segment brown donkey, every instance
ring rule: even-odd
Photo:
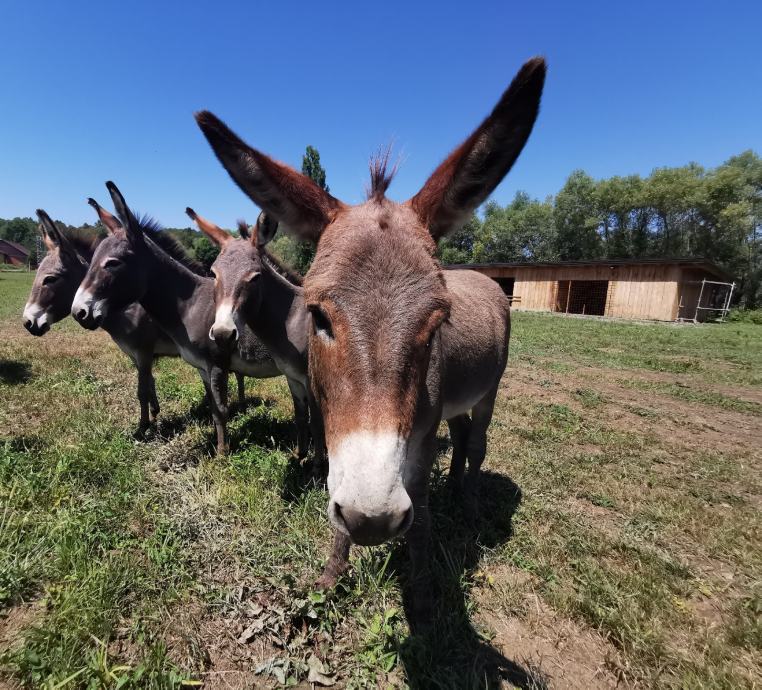
[[[300,434],[306,434],[308,417],[315,445],[315,474],[323,470],[324,452],[320,414],[311,409],[308,376],[308,331],[310,318],[304,300],[301,276],[286,267],[267,251],[266,246],[277,230],[277,223],[264,220],[264,213],[252,233],[243,221],[239,222],[240,240],[236,238],[215,224],[195,213],[194,209],[186,208],[186,212],[204,234],[221,249],[211,269],[215,279],[216,315],[210,334],[221,343],[236,339],[246,326],[266,345],[280,371],[285,375],[294,401],[296,422]],[[307,437],[300,439],[299,445],[307,446]]]
[[[290,233],[317,244],[317,254],[304,282],[306,303],[312,315],[309,349],[310,384],[323,414],[329,461],[329,519],[340,533],[322,583],[328,584],[342,566],[347,547],[341,534],[360,544],[376,544],[409,530],[407,537],[413,565],[414,607],[422,617],[430,612],[430,584],[427,577],[429,532],[428,487],[439,419],[451,420],[454,433],[453,479],[459,484],[465,457],[469,461],[468,493],[472,495],[486,450],[486,432],[508,353],[509,305],[498,285],[483,275],[468,271],[443,271],[435,258],[436,241],[462,225],[507,174],[527,141],[538,113],[546,69],[544,61],[538,57],[525,64],[486,120],[439,167],[415,196],[401,205],[384,196],[391,180],[383,161],[373,166],[369,200],[358,206],[348,206],[326,193],[304,176],[248,146],[211,112],[198,113],[197,121],[223,166],[246,194]]]
[[[37,213],[43,238],[48,251],[39,266],[23,314],[24,327],[33,335],[42,336],[57,322],[70,315],[75,293],[85,275],[100,238],[84,239],[62,233],[45,211],[39,209]],[[152,370],[154,357],[163,356],[177,356],[178,352],[172,341],[163,333],[140,305],[133,303],[121,311],[113,312],[100,324],[117,345],[135,364],[138,374],[137,394],[140,407],[140,418],[137,435],[142,436],[159,413],[159,407]]]
[[[172,339],[182,358],[198,370],[207,391],[217,434],[217,453],[227,452],[227,379],[229,370],[259,379],[281,375],[266,347],[247,329],[234,347],[220,347],[210,335],[215,313],[213,280],[200,275],[166,252],[157,244],[161,235],[155,223],[137,219],[114,184],[109,181],[107,185],[122,225],[99,244],[72,305],[72,314],[79,323],[88,329],[98,327],[108,315],[132,302],[138,302]]]

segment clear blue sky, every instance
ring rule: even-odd
[[[368,155],[392,139],[403,163],[389,196],[402,200],[415,193],[432,169],[489,111],[524,60],[538,53],[547,56],[549,71],[539,122],[517,165],[493,196],[503,204],[520,188],[538,197],[557,191],[570,171],[582,167],[595,177],[650,172],[652,168],[695,161],[710,167],[747,148],[762,149],[762,1],[682,2],[672,0],[629,2],[412,2],[291,3],[287,2],[46,2],[4,0],[0,12],[0,217],[31,215],[38,206],[70,224],[95,220],[84,198],[108,200],[103,181],[113,178],[136,209],[150,213],[167,226],[186,226],[185,205],[229,227],[241,214],[253,221],[255,209],[218,164],[192,118],[194,110],[209,108],[254,146],[298,168],[307,143],[319,148],[332,193],[348,202],[360,201],[366,181]]]

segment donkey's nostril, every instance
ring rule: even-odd
[[[85,319],[87,316],[87,310],[83,308],[82,308],[77,311],[77,319],[81,321]]]

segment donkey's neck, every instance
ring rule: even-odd
[[[148,274],[146,291],[139,303],[163,326],[170,326],[183,321],[189,316],[189,308],[193,303],[193,297],[203,290],[205,281],[211,283],[209,279],[196,274],[170,256],[146,236],[145,241],[148,248],[146,263]]]
[[[260,288],[262,296],[257,307],[247,312],[247,321],[254,332],[268,347],[275,357],[303,357],[306,353],[306,338],[299,337],[304,330],[304,323],[307,313],[304,301],[302,288],[293,284],[276,272],[275,268],[263,261],[263,269],[261,275],[262,284]]]

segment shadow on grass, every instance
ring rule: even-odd
[[[239,449],[245,446],[257,446],[269,450],[276,450],[288,453],[295,447],[296,432],[293,420],[279,418],[275,413],[276,401],[255,397],[248,399],[244,408],[237,402],[230,406],[229,418],[231,421],[229,434],[231,450]],[[235,420],[242,413],[246,415],[244,420]]]
[[[0,359],[0,383],[8,385],[17,385],[27,383],[32,377],[32,371],[29,363],[15,360]]]
[[[166,416],[161,413],[154,429],[156,436],[162,440],[168,441],[182,434],[192,425],[199,422],[207,423],[210,428],[209,441],[210,447],[214,448],[216,436],[214,432],[211,412],[206,396],[194,403],[188,411]],[[258,397],[250,397],[242,404],[237,401],[230,403],[228,417],[229,422],[249,408],[263,407],[268,409],[274,407],[275,401]],[[235,436],[239,439],[242,435],[239,431]]]
[[[403,601],[412,632],[398,652],[412,688],[496,688],[508,683],[521,688],[547,688],[547,680],[535,669],[526,667],[502,654],[472,624],[468,610],[467,591],[484,549],[491,549],[509,541],[512,535],[512,518],[522,499],[521,490],[509,477],[483,470],[481,477],[479,495],[479,517],[474,527],[468,527],[458,499],[454,498],[443,476],[433,479],[430,498],[432,517],[432,565],[435,611],[433,625],[423,626],[410,617],[412,606],[410,587],[404,587]],[[410,568],[407,549],[403,546],[395,550],[392,560],[395,570],[406,574]]]

